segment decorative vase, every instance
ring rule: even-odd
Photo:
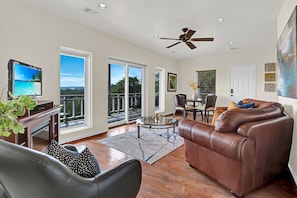
[[[198,96],[196,90],[194,90],[192,94],[192,100],[197,100]]]

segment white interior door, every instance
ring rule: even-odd
[[[232,66],[230,69],[230,101],[232,101],[236,102],[245,98],[255,98],[256,94],[255,69],[255,65],[246,65],[244,66]]]

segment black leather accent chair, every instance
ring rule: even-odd
[[[7,198],[78,198],[135,198],[140,188],[142,175],[142,168],[139,160],[131,159],[124,162],[118,166],[102,172],[94,177],[92,178],[85,178],[78,175],[73,172],[65,165],[56,159],[44,153],[28,148],[0,140],[0,196]]]
[[[175,106],[175,110],[173,116],[174,118],[175,116],[177,111],[182,111],[183,113],[183,117],[186,118],[188,114],[188,111],[192,111],[193,113],[195,111],[195,107],[187,105],[186,103],[187,98],[186,94],[177,94],[173,96]],[[193,115],[194,120],[195,119],[195,115]]]

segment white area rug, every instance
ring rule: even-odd
[[[167,129],[156,129],[140,128],[140,138],[137,138],[137,129],[133,130],[133,131],[114,136],[105,138],[99,141],[99,142],[116,149],[127,154],[151,164],[155,162],[174,150],[183,145],[183,138],[179,135],[177,127],[174,134],[172,128],[169,129],[169,141],[167,141]]]

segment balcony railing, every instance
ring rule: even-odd
[[[61,95],[60,98],[61,109],[60,114],[60,122],[61,122],[60,126],[63,127],[67,127],[70,125],[74,125],[83,124],[84,122],[85,115],[84,110],[84,95],[82,94],[73,94],[69,95]]]
[[[61,95],[60,98],[61,109],[60,114],[60,120],[61,124],[60,125],[62,128],[65,127],[77,125],[84,123],[85,116],[84,107],[84,94],[72,94],[70,95]],[[123,120],[125,109],[125,100],[124,93],[114,93],[109,96],[108,120],[109,123],[114,121]],[[134,119],[142,115],[140,110],[141,104],[141,93],[130,93],[129,96],[129,118]]]

